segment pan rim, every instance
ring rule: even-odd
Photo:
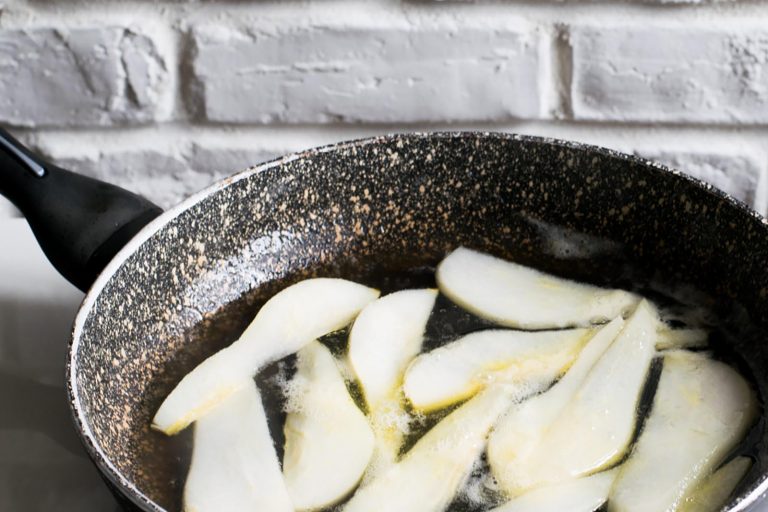
[[[591,144],[555,138],[504,132],[480,131],[437,131],[433,132],[399,132],[332,143],[283,156],[239,171],[202,189],[183,201],[167,210],[143,228],[120,250],[99,275],[85,295],[76,315],[68,344],[65,379],[70,412],[78,434],[89,456],[104,477],[135,505],[153,512],[168,512],[144,494],[117,468],[101,448],[88,424],[88,420],[81,404],[77,383],[77,359],[81,337],[87,320],[104,288],[114,275],[137,249],[175,218],[212,195],[256,174],[308,156],[401,139],[460,139],[507,140],[533,143],[583,151],[635,163],[662,173],[670,173],[723,200],[768,228],[768,219],[738,199],[704,181],[662,164],[638,156]],[[741,498],[728,512],[741,512],[768,494],[768,476],[747,495]]]

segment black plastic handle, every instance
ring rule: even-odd
[[[138,231],[161,213],[162,209],[142,197],[121,188],[49,164],[25,147],[4,130],[0,129],[0,194],[6,197],[24,214],[44,252],[57,270],[68,280],[83,291],[87,290],[109,261]]]

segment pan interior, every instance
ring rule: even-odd
[[[83,314],[72,367],[76,417],[85,424],[97,461],[110,472],[109,477],[135,502],[150,510],[178,511],[191,429],[170,440],[148,429],[150,419],[164,397],[188,370],[236,338],[266,299],[286,285],[311,276],[341,276],[392,290],[430,282],[430,268],[452,249],[462,244],[566,277],[607,286],[648,289],[701,305],[723,329],[722,348],[751,377],[760,396],[765,396],[768,349],[763,341],[768,321],[768,228],[744,207],[692,181],[631,158],[591,147],[517,136],[489,134],[434,134],[384,137],[312,151],[246,173],[174,215],[123,261]],[[762,418],[751,435],[749,453],[757,460],[739,492],[744,497],[764,481],[767,460],[765,423]]]

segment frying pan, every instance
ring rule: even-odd
[[[725,343],[760,395],[766,397],[768,350],[764,334],[768,325],[768,227],[765,220],[744,205],[705,184],[648,161],[587,145],[525,136],[488,133],[435,133],[386,136],[332,145],[288,156],[230,177],[166,212],[133,194],[57,168],[40,160],[5,133],[0,154],[0,190],[23,211],[52,263],[77,286],[89,289],[75,321],[67,364],[68,393],[74,420],[88,453],[126,510],[177,511],[184,477],[172,468],[184,465],[189,434],[167,439],[149,430],[150,420],[162,399],[188,370],[235,339],[267,297],[288,284],[312,276],[340,276],[394,289],[400,275],[435,265],[449,250],[463,244],[560,275],[602,285],[632,287],[640,283],[697,298],[735,334]],[[756,461],[727,510],[750,510],[768,490],[768,452],[765,422],[762,418],[750,434],[750,454]]]

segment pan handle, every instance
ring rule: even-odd
[[[162,209],[142,197],[123,189],[52,165],[33,153],[4,130],[0,129],[0,194],[8,198],[25,216],[46,256],[62,275],[81,290],[86,291],[106,265],[114,256],[138,231],[161,213]]]

